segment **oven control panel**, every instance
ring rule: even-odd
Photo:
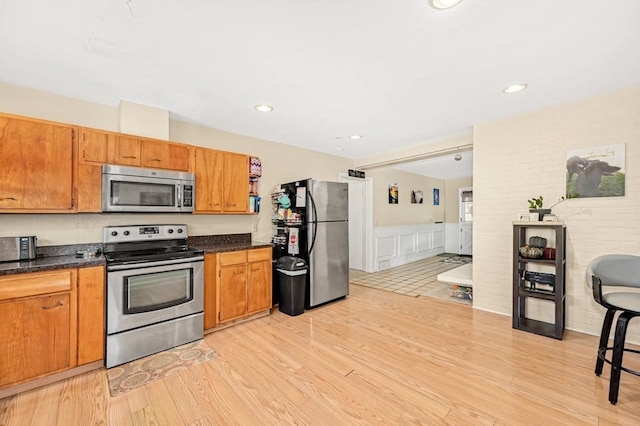
[[[187,239],[187,224],[175,224],[173,225],[140,225],[118,226],[109,226],[103,228],[103,243],[115,243],[156,240],[179,239]]]

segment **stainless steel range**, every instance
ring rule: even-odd
[[[204,278],[203,274],[204,252],[190,248],[187,243],[187,225],[136,225],[105,227],[103,231],[104,252],[107,263],[107,315],[106,368],[111,367],[199,339],[203,337],[203,297]]]

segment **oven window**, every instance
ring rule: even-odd
[[[174,270],[163,272],[151,273],[125,277],[123,290],[124,292],[124,314],[130,314],[154,311],[182,304],[193,300],[193,268]]]
[[[111,181],[111,205],[122,206],[165,206],[172,207],[176,205],[176,192],[174,184],[168,184],[116,181]]]

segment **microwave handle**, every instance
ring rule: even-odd
[[[177,207],[182,207],[182,202],[181,185],[177,185],[175,186],[176,190],[176,195],[177,203]]]

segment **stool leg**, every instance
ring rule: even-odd
[[[616,311],[613,309],[608,309],[603,322],[596,362],[595,373],[598,376],[600,376],[602,372],[604,363],[604,357],[606,357],[606,349],[608,345],[609,336],[614,316]],[[604,354],[601,358],[600,353]]]
[[[614,341],[609,393],[609,402],[614,405],[617,403],[618,397],[620,377],[624,348],[626,333],[629,320],[634,316],[624,311],[619,317],[616,326]]]

